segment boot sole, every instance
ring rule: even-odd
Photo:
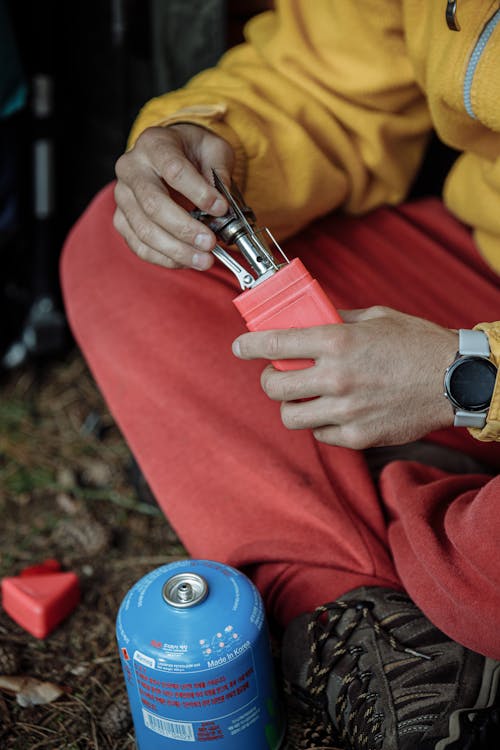
[[[500,676],[500,662],[490,659],[486,659],[483,674],[483,680],[477,701],[473,707],[455,710],[450,716],[449,723],[449,736],[439,741],[435,746],[435,750],[459,750],[464,747],[464,742],[473,739],[478,726],[481,725],[481,735],[474,747],[474,750],[482,748],[486,750],[496,747],[500,747],[500,702],[499,698]]]

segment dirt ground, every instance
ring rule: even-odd
[[[131,482],[131,456],[79,354],[73,352],[63,361],[46,367],[16,373],[3,381],[0,394],[0,577],[16,575],[27,566],[55,557],[66,570],[74,571],[81,581],[82,601],[72,615],[43,641],[30,636],[0,609],[0,673],[29,676],[59,684],[65,691],[60,699],[44,705],[22,708],[13,696],[0,691],[0,746],[5,750],[34,750],[40,748],[79,750],[135,747],[126,708],[125,690],[114,637],[115,618],[120,602],[131,585],[149,570],[187,554],[156,505],[140,502]]]
[[[54,683],[62,688],[62,694],[56,701],[23,708],[12,694],[0,689],[0,748],[10,750],[133,750],[135,744],[115,638],[115,620],[120,601],[131,586],[143,575],[158,566],[186,556],[185,550],[143,485],[138,490],[132,481],[133,465],[129,451],[78,352],[71,352],[61,361],[5,376],[0,385],[0,578],[16,575],[25,567],[55,557],[66,570],[74,571],[80,579],[83,599],[71,616],[43,641],[29,635],[0,608],[0,675],[26,676]],[[325,747],[312,739],[311,729],[298,725],[296,717],[290,716],[287,748]]]

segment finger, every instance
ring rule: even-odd
[[[132,156],[137,149],[136,157],[131,159],[126,154],[118,160],[116,167],[118,178],[123,176],[124,182],[130,182],[126,175],[134,174],[139,163],[152,167],[158,177],[197,207],[214,215],[223,216],[229,208],[223,196],[217,191],[211,182],[206,180],[192,161],[193,156],[186,153],[185,149],[190,147],[190,143],[176,125],[167,128],[161,127],[154,127],[146,129],[139,138],[134,148],[130,153]]]
[[[313,430],[313,437],[319,442],[340,447],[351,448],[350,442],[345,436],[345,431],[341,425],[327,425]]]
[[[151,169],[136,171],[132,185],[119,181],[115,188],[115,199],[120,208],[127,214],[136,210],[136,203],[140,206],[142,213],[152,222],[183,244],[187,244],[203,252],[208,252],[215,246],[216,238],[212,231],[203,224],[195,219],[172,199],[164,185]],[[154,248],[161,251],[161,247]]]
[[[336,334],[334,329],[343,327],[331,325],[327,326],[317,326],[310,328],[297,328],[282,330],[274,330],[255,332],[244,334],[236,339],[233,343],[233,354],[242,359],[251,359],[260,358],[272,360],[285,359],[315,359],[319,357],[325,346],[325,338],[335,338]],[[333,344],[329,342],[328,347],[333,349]]]
[[[316,367],[309,367],[301,370],[287,371],[284,372],[276,370],[271,364],[263,370],[261,377],[261,384],[264,391],[269,398],[276,401],[293,401],[298,399],[311,398],[316,397],[324,393],[324,387],[319,381]]]
[[[142,205],[137,199],[133,191],[127,186],[117,186],[115,191],[118,205],[127,218],[127,222],[137,237],[141,244],[145,245],[169,258],[178,264],[200,270],[205,270],[213,265],[213,257],[210,253],[203,251],[198,252],[196,248],[172,235],[169,230],[162,227],[143,211]],[[162,198],[168,208],[166,212],[170,219],[170,214],[177,212],[183,213],[189,218],[187,213],[182,211],[169,197],[164,190]]]
[[[114,214],[113,221],[115,227],[122,236],[132,251],[141,259],[166,268],[179,268],[183,266],[170,258],[157,251],[141,242],[134,231],[131,227],[121,209],[117,208]]]
[[[206,177],[200,173],[179,148],[172,148],[162,152],[157,163],[157,173],[166,183],[188,199],[198,208],[215,216],[223,216],[229,209],[227,202]]]
[[[225,166],[222,166],[214,160],[210,160],[207,166],[203,167],[202,172],[207,181],[213,182],[213,172],[215,172],[226,187],[231,191],[232,178],[231,175],[232,171]]]
[[[372,440],[368,431],[353,424],[346,424],[334,425],[330,424],[313,430],[313,436],[319,442],[360,451],[378,444]]]
[[[332,408],[332,399],[325,397],[320,397],[309,401],[300,403],[290,402],[283,402],[281,406],[281,418],[284,425],[290,430],[313,429],[328,425],[335,421],[334,406]]]
[[[226,187],[230,189],[232,180],[232,173],[234,165],[234,152],[227,142],[222,139],[217,137],[217,138],[206,139],[204,148],[199,160],[203,175],[211,185],[213,182],[213,172],[214,170]]]

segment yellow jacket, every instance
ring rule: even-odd
[[[432,128],[443,142],[461,152],[446,180],[443,198],[449,209],[465,223],[473,227],[475,239],[486,261],[500,274],[500,0],[462,0],[457,3],[461,31],[450,31],[445,20],[445,0],[277,0],[276,9],[253,18],[246,27],[247,42],[225,53],[217,67],[200,73],[184,88],[153,99],[144,106],[132,128],[130,145],[146,127],[183,121],[197,123],[218,133],[233,145],[237,158],[234,176],[261,222],[282,238],[293,234],[312,220],[337,208],[358,215],[382,204],[402,202],[414,178]],[[491,440],[500,434],[500,377],[488,418],[489,432],[480,436]],[[500,322],[487,327],[494,363],[500,364]]]

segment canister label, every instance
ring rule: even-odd
[[[187,741],[205,741],[239,733],[259,719],[259,707],[255,703],[258,696],[258,690],[254,664],[243,671],[219,672],[216,677],[210,669],[205,680],[201,678],[200,672],[191,682],[185,679],[175,680],[167,676],[163,677],[150,668],[134,660],[135,673],[145,725],[150,729],[164,736]]]
[[[212,749],[228,750],[236,746],[242,750],[276,749],[279,745],[283,722],[273,675],[269,642],[262,600],[258,591],[242,574],[226,566],[208,561],[168,565],[168,577],[164,568],[149,574],[139,581],[123,600],[117,623],[117,634],[124,673],[134,718],[138,747],[142,750],[157,750],[177,747],[178,742],[194,743],[213,742]],[[177,575],[180,568],[186,579],[196,586],[196,574],[208,579],[209,595],[191,608],[176,608],[177,585],[185,594],[184,577]]]

